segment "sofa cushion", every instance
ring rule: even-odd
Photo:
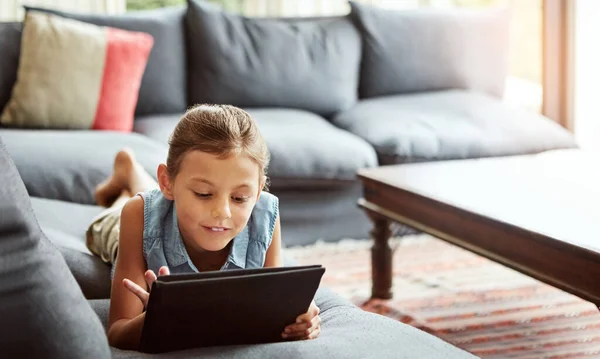
[[[0,22],[0,94],[0,113],[11,97],[13,87],[16,81],[19,61],[20,48],[21,40],[22,24],[14,22]]]
[[[94,187],[112,174],[114,157],[119,150],[125,147],[131,148],[142,165],[151,175],[155,176],[158,164],[166,160],[167,146],[139,134],[102,131],[69,131],[0,129],[0,134],[20,173],[30,195],[39,197],[86,204],[94,204]]]
[[[111,267],[102,261],[99,257],[92,254],[87,248],[85,243],[86,237],[86,231],[92,219],[102,211],[102,207],[72,203],[62,201],[32,197],[31,200],[33,211],[43,232],[47,237],[59,250],[80,287],[86,299],[110,298],[110,273]]]
[[[26,6],[26,10],[32,10],[48,12],[65,17],[103,26],[108,26],[133,31],[149,33],[155,41],[149,57],[147,66],[142,79],[135,115],[177,112],[185,111],[187,104],[187,81],[185,36],[183,23],[185,8],[181,7],[174,7],[147,11],[131,12],[121,15],[87,14],[70,13],[35,7]]]
[[[508,67],[509,21],[510,17],[507,9],[500,8],[469,10],[422,10],[393,11],[357,2],[351,1],[351,15],[362,34],[364,42],[360,82],[360,97],[365,98],[386,95],[425,91],[452,89],[472,89],[498,96],[502,95]]]
[[[268,174],[274,181],[285,178],[296,179],[334,179],[348,181],[354,180],[356,172],[359,168],[376,166],[377,162],[375,152],[369,144],[360,138],[348,132],[337,128],[324,119],[312,113],[291,109],[266,109],[252,108],[247,110],[257,123],[270,151],[271,159]],[[134,130],[166,144],[170,134],[179,120],[180,114],[170,116],[150,116],[136,119]]]
[[[361,40],[358,32],[347,17],[336,17],[301,19],[249,18],[225,12],[215,5],[205,1],[189,0],[186,18],[186,26],[189,39],[189,103],[226,103],[242,107],[285,107],[303,109],[326,116],[349,107],[356,101],[361,47]]]
[[[381,315],[367,312],[356,307],[325,288],[319,288],[314,299],[321,310],[320,315],[322,320],[321,333],[317,339],[253,345],[225,346],[201,348],[155,355],[138,353],[112,348],[113,358],[129,358],[133,357],[152,358],[158,357],[179,358],[298,358],[370,358],[423,359],[444,358],[448,359],[461,358],[476,358],[469,353],[453,346],[423,331]],[[91,301],[91,305],[105,324],[109,304],[107,300]]]
[[[44,235],[37,222],[31,206],[31,202],[14,164],[0,139],[0,181],[2,185],[0,189],[0,316],[2,323],[0,342],[3,357],[28,358],[48,357],[57,358],[76,358],[81,357],[110,358],[110,352],[105,332],[100,321],[87,302],[60,254]]]
[[[375,147],[381,164],[388,164],[435,160],[454,159],[534,153],[550,149],[567,148],[576,146],[573,138],[570,133],[556,123],[538,114],[507,105],[493,97],[487,95],[457,90],[422,94],[400,95],[377,98],[361,101],[352,109],[340,114],[333,120],[335,124],[365,139]]]

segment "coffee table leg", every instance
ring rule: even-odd
[[[392,251],[387,240],[391,237],[390,220],[375,214],[371,212],[370,217],[374,225],[371,233],[373,240],[373,245],[371,250],[372,254],[372,298],[391,299],[393,295],[392,290]]]

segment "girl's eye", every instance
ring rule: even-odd
[[[207,193],[199,193],[195,192],[195,195],[200,198],[207,198],[211,197],[211,194]]]
[[[238,203],[243,203],[248,201],[248,197],[232,197],[233,200]]]

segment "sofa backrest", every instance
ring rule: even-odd
[[[21,39],[22,23],[18,22],[0,22],[0,113],[10,98],[11,96],[13,86],[16,81],[19,58]]]
[[[249,18],[225,12],[215,5],[204,1],[190,0],[188,6],[127,13],[122,15],[95,15],[75,14],[31,7],[26,8],[48,12],[91,23],[150,33],[155,41],[142,81],[135,116],[184,112],[189,106],[199,103],[226,103],[244,107],[284,107],[301,109],[329,116],[352,106],[360,98],[457,88],[485,92],[499,97],[503,93],[508,64],[509,13],[505,11],[468,11],[444,10],[392,11],[352,2],[352,12],[349,16],[284,19]],[[20,40],[21,23],[0,23],[0,108],[6,104],[16,77]]]
[[[302,19],[262,18],[250,18],[227,12],[210,2],[193,0],[188,2],[186,25],[189,41],[188,45],[189,63],[189,103],[226,103],[244,107],[282,107],[302,109],[326,116],[351,107],[357,101],[358,73],[361,51],[361,40],[358,31],[347,16]]]

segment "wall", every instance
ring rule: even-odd
[[[574,45],[573,52],[574,61],[573,76],[573,103],[574,131],[577,140],[583,148],[589,149],[600,150],[600,109],[598,88],[600,84],[600,47],[598,39],[600,32],[600,1],[596,0],[576,0],[574,11]]]

